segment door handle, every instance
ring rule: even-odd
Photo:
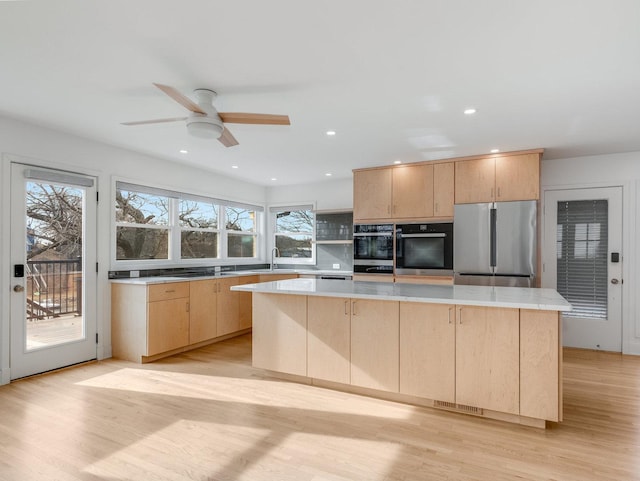
[[[24,290],[24,286],[20,285],[15,285],[13,288],[14,292],[23,292]]]
[[[615,285],[619,284],[620,281],[618,279],[614,278],[610,280],[610,283]]]

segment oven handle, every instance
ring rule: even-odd
[[[392,236],[393,234],[389,232],[390,233],[355,233],[354,232],[353,237],[364,237],[383,236]]]
[[[428,234],[424,233],[426,234],[400,234],[401,239],[402,238],[437,238],[446,237],[446,233],[434,233]]]

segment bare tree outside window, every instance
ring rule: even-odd
[[[169,225],[169,201],[168,197],[116,189],[116,256],[117,260],[134,259],[168,259],[168,228],[161,228]]]
[[[276,213],[275,232],[275,246],[279,249],[279,258],[311,258],[313,255],[312,245],[313,237],[314,215],[313,211],[309,210],[293,210],[289,211],[280,211]]]

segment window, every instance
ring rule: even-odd
[[[203,259],[245,258],[249,259],[257,257],[259,237],[257,216],[262,209],[258,206],[244,205],[214,198],[209,198],[121,182],[117,182],[115,203],[116,239],[116,261],[151,261],[160,260],[176,262]]]
[[[122,189],[117,189],[116,194],[116,260],[145,259],[168,259],[169,253],[169,198],[161,195],[156,195]]]
[[[205,258],[215,258],[219,257],[219,240],[218,221],[220,208],[212,202],[205,202],[186,199],[179,199],[179,222],[181,230],[180,251],[182,259]]]
[[[237,257],[256,257],[257,234],[256,231],[256,213],[255,211],[237,207],[226,207],[225,212],[227,236],[228,257],[232,258]]]
[[[311,205],[306,205],[302,206],[293,206],[271,207],[270,212],[274,219],[274,246],[278,249],[277,258],[288,263],[310,263],[314,262],[315,256],[314,246],[315,236],[315,217]]]
[[[606,319],[608,307],[608,261],[607,257],[608,247],[608,200],[595,200],[583,201],[573,201],[559,202],[557,216],[557,291],[572,304],[573,310],[564,316],[579,318]]]

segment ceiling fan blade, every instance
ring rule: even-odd
[[[164,123],[187,120],[186,119],[186,117],[178,117],[174,118],[171,118],[157,119],[140,121],[126,122],[121,123],[121,125],[129,125],[127,126],[136,125],[151,124],[160,123]]]
[[[225,147],[231,147],[239,144],[237,140],[235,138],[226,127],[225,127],[221,135],[218,139]]]
[[[156,83],[152,83],[157,87],[174,100],[192,112],[202,114],[206,114],[198,105],[182,94],[177,90],[173,87]]]
[[[223,113],[219,112],[218,114],[223,122],[228,123],[255,124],[286,125],[290,125],[290,121],[288,115],[261,114],[251,113],[239,113],[231,112]]]

